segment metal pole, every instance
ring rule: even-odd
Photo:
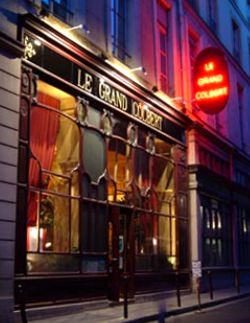
[[[181,307],[181,301],[180,288],[179,273],[180,272],[176,272],[176,287],[177,303],[178,307]]]
[[[201,303],[200,288],[200,277],[197,277],[196,279],[197,295],[198,306],[198,310],[201,311]]]
[[[208,273],[209,287],[210,298],[212,301],[214,297],[213,296],[213,287],[212,278],[212,274],[210,270],[208,270],[207,275]]]
[[[237,268],[235,271],[235,282],[238,295],[240,292],[240,276],[239,271]]]
[[[128,254],[128,229],[127,224],[128,226],[128,221],[127,214],[125,214],[124,217],[124,278],[124,317],[125,319],[128,318],[128,279],[129,277],[127,273],[128,271],[128,258],[127,260]]]
[[[25,304],[24,293],[22,284],[18,284],[17,288],[18,290],[17,289],[19,303],[20,305],[20,309],[21,313],[22,323],[28,323],[26,315],[26,309]]]
[[[128,277],[125,273],[124,278],[124,317],[125,319],[128,318]]]

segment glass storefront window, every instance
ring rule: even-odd
[[[210,199],[202,195],[201,200],[202,207],[201,209],[201,213],[203,224],[203,266],[223,266],[230,265],[232,261],[232,245],[231,226],[232,226],[230,213],[229,212],[229,207],[221,202],[214,199]]]
[[[242,207],[238,206],[237,209],[238,228],[239,246],[239,262],[241,266],[248,266],[250,263],[250,213],[249,209],[245,207]]]
[[[42,81],[38,81],[37,105],[31,107],[30,126],[30,150],[27,237],[27,267],[29,272],[105,272],[107,268],[107,246],[109,204],[114,203],[134,211],[132,215],[136,270],[167,270],[176,268],[177,247],[176,206],[174,175],[175,166],[171,156],[171,145],[158,137],[121,118],[115,117],[108,111],[94,108],[92,103],[83,98],[75,97]],[[186,209],[185,195],[179,195],[178,199],[183,215]],[[183,225],[182,232],[186,231]]]

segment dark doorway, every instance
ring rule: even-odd
[[[128,297],[133,298],[134,294],[134,259],[135,255],[134,242],[134,230],[133,211],[129,208],[125,207],[113,206],[110,209],[108,228],[108,236],[109,254],[108,261],[109,283],[109,300],[118,301],[125,296],[124,295],[125,288],[128,288]]]

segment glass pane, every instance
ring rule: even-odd
[[[135,160],[134,173],[137,184],[140,188],[144,188],[146,189],[149,185],[149,163],[150,159],[149,154],[145,151],[140,149],[136,149],[135,152]]]
[[[108,156],[107,155],[108,161],[108,168],[109,174],[116,184],[117,191],[117,201],[124,200],[125,196],[125,191],[127,190],[126,186],[131,179],[132,173],[132,160],[131,147],[121,140],[113,138],[111,138],[109,143]]]
[[[168,88],[167,80],[165,76],[161,75],[160,80],[160,85],[161,89],[163,92],[167,92]]]
[[[44,82],[38,80],[38,93],[37,98],[38,102],[52,108],[53,110],[37,107],[33,107],[31,113],[30,140],[30,148],[36,160],[33,157],[30,162],[29,177],[29,183],[31,190],[28,196],[28,216],[27,239],[27,250],[38,252],[67,252],[79,250],[78,233],[79,230],[78,225],[79,218],[78,211],[78,203],[76,200],[72,201],[71,196],[79,196],[78,172],[72,175],[72,171],[79,163],[79,130],[76,124],[71,120],[58,112],[62,112],[74,117],[75,105],[75,98],[66,93]],[[52,192],[67,195],[63,196],[50,194]],[[38,191],[41,189],[48,192],[43,194]]]
[[[115,179],[121,190],[122,186],[125,190],[125,183],[129,181],[131,171],[130,171],[128,159],[127,154],[127,147],[128,147],[125,143],[121,142],[118,143],[117,160],[117,167],[115,175]]]
[[[114,182],[110,181],[108,184],[108,200],[112,202],[113,201],[115,201],[115,186]]]
[[[106,270],[106,258],[102,256],[84,256],[84,258],[82,261],[82,271],[85,272],[90,273],[101,272],[105,272]]]
[[[152,183],[155,190],[158,194],[160,200],[171,200],[174,194],[174,178],[173,176],[174,168],[173,164],[166,159],[154,156],[153,159],[153,166]]]
[[[120,119],[118,120],[119,119],[114,119],[114,123],[113,134],[125,139],[127,139],[127,122],[124,122],[126,121]]]
[[[138,131],[138,145],[139,145],[145,148],[146,146],[146,142],[147,136],[146,132],[139,128]]]
[[[94,108],[90,106],[88,106],[87,117],[88,123],[93,126],[97,128],[100,128],[101,120],[101,115],[99,111]]]
[[[166,33],[160,32],[160,50],[165,53],[166,53]]]
[[[81,236],[82,240],[83,252],[106,252],[106,235],[107,230],[106,211],[106,206],[104,206],[88,203],[84,203],[82,207]]]
[[[50,249],[48,250],[59,252],[69,252],[69,237],[70,233],[69,229],[70,221],[70,201],[69,199],[57,196],[49,197],[54,205],[53,224],[46,225],[42,225],[43,221],[41,223],[41,210],[40,213],[40,225],[41,229],[40,236],[40,249],[44,251]],[[44,199],[40,202],[43,203]]]
[[[27,264],[28,272],[34,273],[36,272],[40,273],[63,272],[75,272],[79,271],[79,261],[78,256],[74,255],[62,255],[48,254],[44,254],[28,253],[27,256]]]
[[[117,160],[117,156],[116,152],[117,148],[117,139],[111,138],[110,139],[108,149],[108,154],[107,158],[108,160],[107,166],[109,175],[113,180],[115,177],[116,168]]]
[[[99,183],[98,188],[98,199],[101,200],[106,200],[107,198],[107,183],[105,179],[103,177],[102,179]]]
[[[69,229],[70,225],[70,210],[71,206],[70,199],[57,196],[53,196],[43,195],[39,198],[39,194],[34,194],[37,202],[37,206],[36,210],[37,215],[37,219],[36,223],[30,223],[28,227],[27,234],[27,249],[30,251],[46,251],[65,252],[69,252],[69,239],[70,233]],[[78,213],[75,217],[76,221],[78,221]],[[78,241],[76,244],[76,248],[78,248]]]
[[[166,57],[165,55],[161,55],[161,72],[166,78],[167,70],[167,64]]]
[[[87,130],[87,128],[84,132],[83,145],[83,156],[84,166],[85,170],[91,178],[91,180],[97,182],[99,177],[104,173],[106,163],[105,152],[105,143],[103,138],[98,132],[91,130]]]
[[[72,199],[71,202],[71,252],[79,252],[79,206],[79,200],[75,199]]]

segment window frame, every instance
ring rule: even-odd
[[[157,81],[159,89],[163,92],[167,94],[169,93],[172,82],[172,79],[170,79],[170,64],[169,64],[171,56],[170,45],[170,38],[171,36],[170,31],[171,7],[167,1],[161,0],[156,1],[156,30],[155,28],[156,36],[156,51],[157,73]],[[165,18],[163,22],[160,18],[159,12],[163,10],[164,11],[166,20]],[[162,47],[162,34],[165,39],[164,45],[165,51]],[[162,57],[165,61],[165,67],[162,66]]]
[[[233,56],[234,56],[236,60],[241,61],[241,33],[239,25],[235,19],[232,19],[231,23],[232,29],[232,44],[233,46],[232,50]]]
[[[128,16],[127,18],[128,6],[126,0],[111,0],[111,38],[112,54],[117,58],[124,62],[126,62],[126,61],[129,56],[127,52],[127,22]],[[122,7],[119,6],[122,5]]]

